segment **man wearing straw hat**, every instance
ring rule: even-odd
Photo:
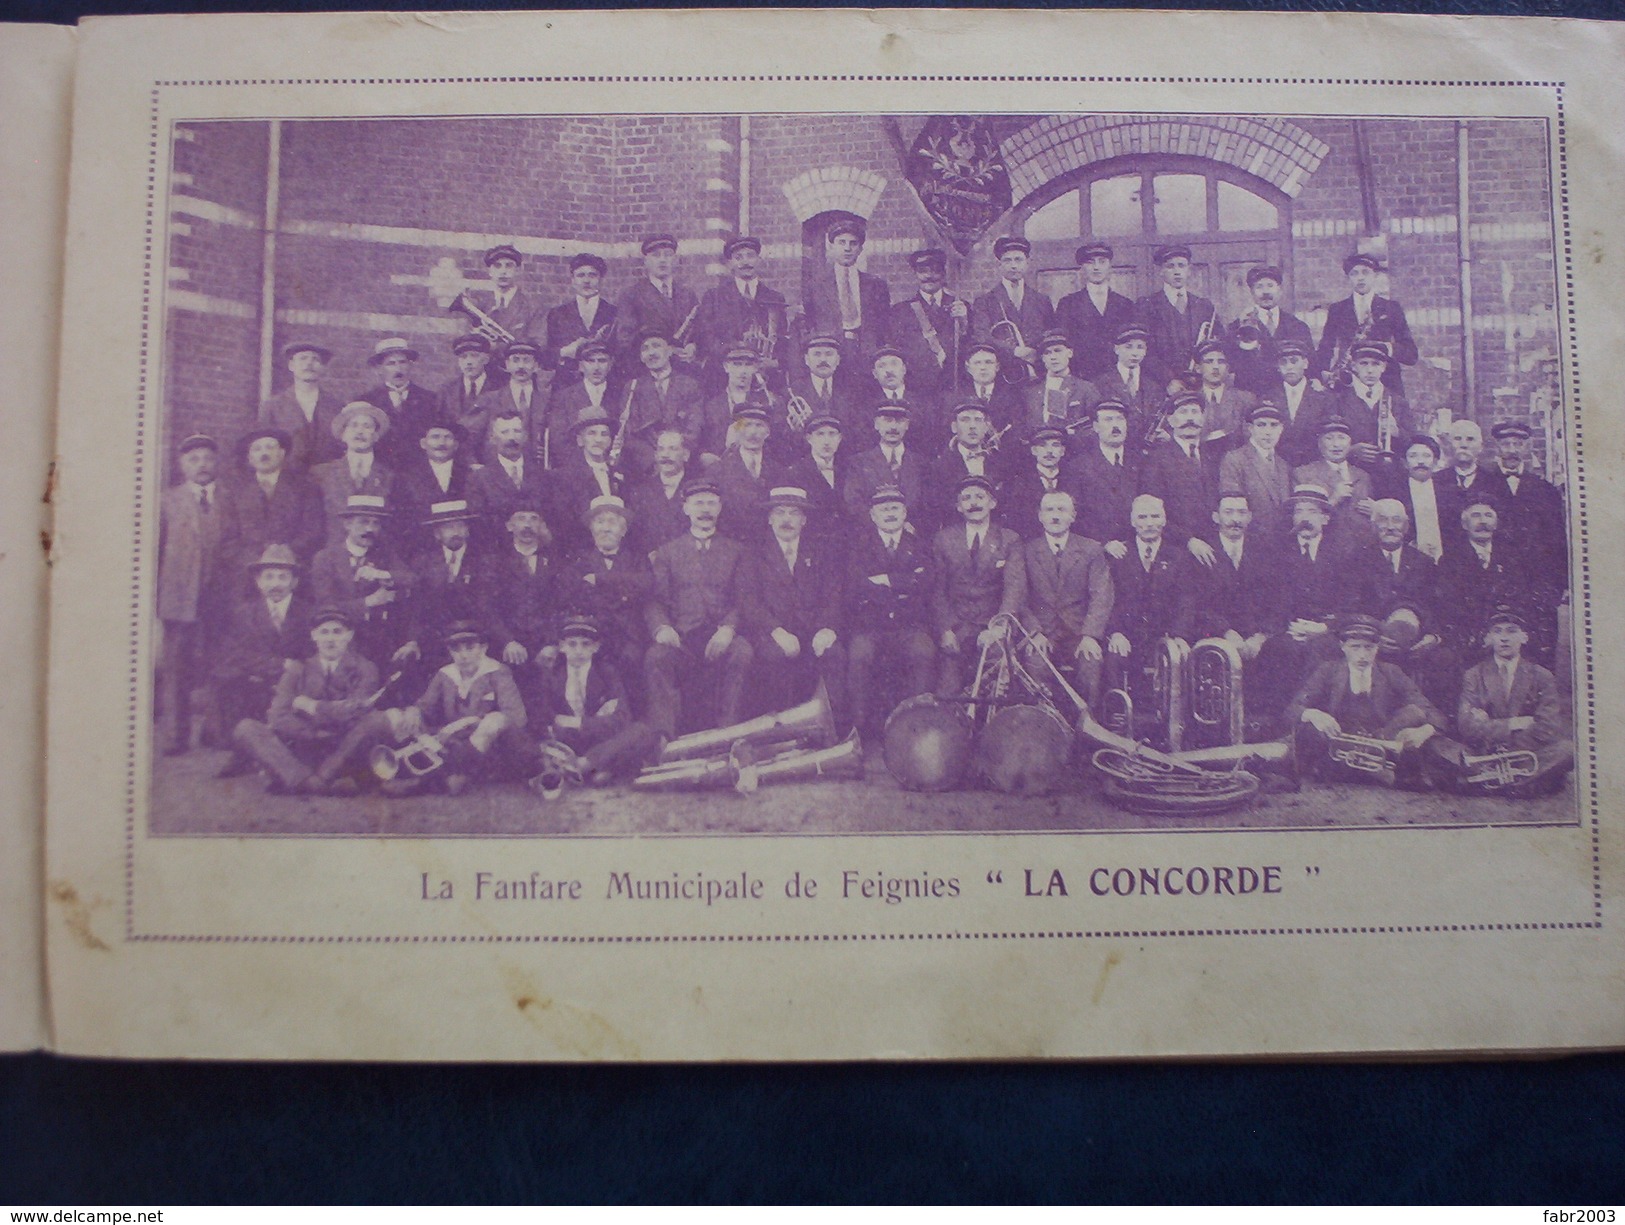
[[[327,540],[330,545],[343,539],[342,518],[351,496],[364,494],[383,499],[390,497],[394,479],[393,466],[380,459],[380,448],[391,432],[392,422],[386,411],[365,400],[356,400],[346,405],[333,420],[331,430],[344,447],[344,453],[338,458],[316,466],[310,473],[320,492],[328,528]]]
[[[391,514],[383,497],[372,494],[351,494],[339,518],[343,538],[318,552],[311,568],[312,589],[319,605],[338,608],[349,614],[356,631],[356,649],[387,674],[415,656],[408,648],[411,628],[408,601],[415,578],[384,539],[384,526]]]
[[[391,426],[390,439],[381,450],[381,457],[393,468],[407,461],[426,421],[441,419],[442,407],[440,397],[433,391],[413,381],[412,371],[420,356],[419,351],[402,338],[392,337],[377,342],[368,363],[380,377],[380,384],[357,398],[384,410]]]

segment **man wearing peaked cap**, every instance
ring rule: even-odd
[[[997,345],[1003,357],[1001,377],[1017,388],[1024,387],[1036,379],[1040,365],[1035,343],[1053,324],[1054,308],[1048,296],[1041,290],[1026,283],[1031,246],[1023,237],[1005,236],[995,241],[993,251],[999,266],[1000,279],[997,287],[977,297],[972,313],[972,334],[976,339]]]
[[[1015,432],[1026,436],[1039,426],[1052,425],[1062,429],[1076,428],[1088,417],[1100,394],[1084,379],[1072,373],[1075,355],[1072,339],[1064,329],[1057,327],[1045,332],[1038,344],[1042,366],[1040,379],[1024,391],[1024,410]]]
[[[965,347],[964,369],[967,376],[962,391],[948,403],[948,421],[951,426],[953,409],[962,404],[974,401],[982,405],[994,429],[1003,429],[1019,419],[1024,410],[1023,379],[1007,380],[1002,373],[1015,358],[1007,356],[1004,350],[992,341],[979,340]],[[922,444],[926,442],[928,423],[921,421],[917,436]]]
[[[1336,397],[1331,393],[1315,387],[1308,376],[1313,346],[1305,340],[1286,337],[1275,343],[1274,383],[1257,394],[1281,407],[1284,418],[1284,432],[1279,448],[1281,455],[1293,466],[1311,463],[1318,457],[1319,424],[1326,418],[1335,415]]]
[[[1223,340],[1211,339],[1198,346],[1193,357],[1196,370],[1195,390],[1204,400],[1205,433],[1204,443],[1218,443],[1226,450],[1245,441],[1244,425],[1252,409],[1258,402],[1257,397],[1232,385],[1231,378],[1229,347]]]
[[[1033,539],[1044,531],[1039,516],[1039,506],[1045,494],[1060,491],[1072,496],[1074,515],[1080,494],[1075,470],[1065,465],[1069,437],[1064,429],[1054,425],[1039,425],[1020,438],[1010,435],[1000,449],[1007,457],[1003,467],[1003,480],[998,492],[1000,504],[998,522],[1014,531],[1024,541]]]
[[[846,507],[842,497],[842,490],[849,467],[844,423],[832,413],[815,413],[806,425],[807,452],[783,472],[782,481],[806,491],[810,505],[807,532],[831,544],[836,544],[843,537],[847,527]]]
[[[1002,607],[1013,607],[1018,594],[1014,587],[1016,571],[1011,565],[1022,542],[1015,532],[993,522],[998,499],[993,482],[985,476],[967,472],[955,483],[956,522],[942,528],[931,543],[937,583],[933,605],[933,625],[939,653],[938,695],[958,694],[962,683],[969,680],[979,653],[995,636],[989,624]]]
[[[1020,443],[1013,429],[1009,437],[1009,450],[986,448],[992,429],[987,405],[975,400],[967,400],[952,407],[948,418],[953,433],[946,448],[931,459],[925,473],[920,500],[913,505],[912,523],[929,538],[941,525],[958,522],[957,496],[959,481],[968,475],[987,478],[996,490],[1003,483],[1009,463],[1007,455],[1019,452]]]
[[[682,433],[691,452],[700,448],[706,428],[706,406],[704,393],[690,366],[679,367],[670,337],[657,324],[646,325],[632,349],[634,381],[618,391],[611,411],[618,417],[624,411],[628,418],[618,422],[622,445],[616,462],[629,478],[645,474],[653,465],[658,434],[673,427]],[[726,423],[717,430],[720,439],[726,437]]]
[[[1562,490],[1532,469],[1532,430],[1525,421],[1507,420],[1492,425],[1490,433],[1498,454],[1496,467],[1505,486],[1502,502],[1506,519],[1502,534],[1508,545],[1525,557],[1536,589],[1531,615],[1529,657],[1550,668],[1555,661],[1557,611],[1570,585],[1567,534],[1567,516]]]
[[[603,623],[593,615],[569,611],[561,619],[556,657],[544,669],[538,688],[533,732],[552,742],[549,746],[568,782],[602,786],[632,773],[658,755],[659,735],[649,724],[635,720],[631,696],[619,662],[607,654]]]
[[[693,374],[698,354],[697,337],[698,298],[694,290],[677,278],[678,243],[674,234],[662,233],[647,235],[640,244],[644,275],[620,297],[615,343],[620,355],[620,374],[626,379],[644,377],[639,348],[652,332],[662,336],[672,349],[676,369],[685,375]]]
[[[1128,405],[1118,399],[1102,399],[1093,409],[1089,428],[1075,431],[1063,469],[1078,500],[1078,516],[1073,532],[1101,543],[1126,541],[1130,532],[1129,509],[1139,486],[1139,442],[1145,427],[1131,438],[1131,427],[1135,420]]]
[[[1137,453],[1143,449],[1142,445],[1151,421],[1164,402],[1164,387],[1148,373],[1144,363],[1148,352],[1149,332],[1137,321],[1119,329],[1112,338],[1113,362],[1105,371],[1097,374],[1091,381],[1101,400],[1117,401],[1129,411],[1131,443]]]
[[[1324,383],[1327,375],[1356,342],[1364,340],[1386,343],[1390,349],[1391,360],[1382,377],[1383,384],[1396,394],[1403,395],[1402,367],[1418,364],[1419,353],[1403,308],[1398,302],[1377,292],[1377,277],[1383,270],[1380,260],[1371,254],[1356,252],[1344,260],[1344,271],[1350,282],[1351,295],[1328,305],[1325,324],[1315,358],[1315,368]]]
[[[1090,382],[1109,371],[1116,361],[1114,345],[1117,334],[1135,321],[1134,301],[1111,288],[1113,250],[1108,243],[1088,240],[1076,249],[1075,259],[1084,276],[1083,288],[1062,298],[1056,309],[1055,324],[1069,337],[1073,350],[1071,373]]]
[[[309,340],[299,339],[286,344],[281,349],[282,362],[292,378],[288,385],[261,403],[257,419],[260,425],[282,430],[290,436],[289,466],[295,471],[304,472],[312,465],[336,457],[340,448],[330,434],[330,424],[343,402],[322,386],[322,378],[334,354],[329,348]]]
[[[759,239],[741,235],[726,242],[722,251],[728,270],[716,285],[703,294],[697,319],[699,347],[709,387],[720,387],[725,380],[724,357],[732,346],[744,342],[755,351],[769,377],[779,371],[784,362],[788,337],[788,304],[783,294],[763,283],[758,272],[763,247]]]
[[[1188,550],[1202,566],[1212,565],[1215,556],[1205,538],[1212,527],[1211,513],[1217,504],[1220,465],[1226,449],[1225,440],[1213,440],[1206,421],[1206,403],[1200,395],[1185,391],[1171,398],[1166,425],[1172,437],[1154,444],[1147,453],[1141,468],[1141,489],[1161,499],[1166,515],[1166,538],[1174,547]]]
[[[1219,464],[1219,490],[1236,491],[1246,495],[1252,516],[1250,536],[1272,548],[1283,539],[1293,481],[1292,467],[1278,452],[1284,429],[1284,415],[1278,406],[1267,401],[1251,407],[1245,428],[1246,441],[1225,454]]]
[[[1146,372],[1172,395],[1174,381],[1185,372],[1199,341],[1205,339],[1225,339],[1225,330],[1214,303],[1193,291],[1191,284],[1193,271],[1191,248],[1180,243],[1158,247],[1153,254],[1162,283],[1157,290],[1137,303],[1137,319],[1148,331],[1148,352],[1145,362]]]
[[[781,482],[783,466],[768,451],[767,444],[773,428],[773,418],[766,404],[753,400],[735,407],[731,435],[735,441],[712,470],[723,504],[721,527],[723,533],[743,541],[759,540],[765,533],[766,499],[771,488]]]
[[[419,351],[403,338],[391,337],[377,342],[369,362],[380,378],[380,384],[357,398],[385,411],[390,424],[388,437],[379,439],[379,457],[389,468],[399,468],[409,462],[427,421],[444,419],[441,397],[412,379],[413,370],[419,358]]]
[[[1280,268],[1267,265],[1256,265],[1248,270],[1245,281],[1253,302],[1229,330],[1233,342],[1232,357],[1238,387],[1260,396],[1270,396],[1279,380],[1278,368],[1282,344],[1288,342],[1302,346],[1306,354],[1314,349],[1309,325],[1284,307],[1284,278]]]
[[[1371,474],[1353,462],[1355,428],[1340,415],[1322,419],[1318,430],[1317,447],[1320,458],[1312,463],[1298,466],[1293,472],[1294,482],[1319,486],[1328,492],[1333,515],[1333,531],[1339,546],[1353,545],[1370,537],[1369,514],[1375,495],[1375,487]]]
[[[885,279],[857,268],[866,240],[866,227],[861,219],[851,216],[837,219],[826,230],[827,269],[808,283],[804,303],[808,328],[837,336],[847,362],[856,364],[881,343],[886,334],[891,298]]]
[[[569,260],[571,296],[546,314],[541,359],[542,368],[554,371],[554,378],[567,384],[578,378],[582,347],[592,341],[611,343],[615,335],[617,308],[602,295],[602,281],[607,272],[607,263],[600,257],[591,253],[578,253]]]
[[[493,347],[486,337],[478,333],[469,333],[453,341],[452,350],[458,373],[441,385],[442,420],[457,422],[474,411],[476,405],[487,390],[495,390],[508,380],[505,371],[492,369]]]
[[[541,325],[543,310],[540,298],[520,285],[523,257],[517,248],[510,244],[501,244],[487,251],[482,259],[490,279],[490,298],[481,306],[496,323],[516,338],[531,338]]]
[[[913,253],[908,259],[916,279],[916,293],[891,305],[887,330],[889,340],[900,350],[908,372],[908,381],[913,387],[931,396],[946,392],[963,383],[963,350],[969,336],[970,304],[946,288],[947,253],[941,248],[924,248]]]
[[[855,436],[867,429],[874,399],[873,384],[840,335],[813,329],[802,339],[800,355],[788,372],[788,392],[805,403],[811,415],[836,415]],[[805,453],[804,427],[794,440],[794,447],[782,445],[776,440],[772,448],[776,459],[784,465],[793,462]]]
[[[882,402],[874,406],[871,419],[876,443],[859,450],[848,467],[842,488],[842,495],[850,521],[861,522],[868,514],[870,496],[881,486],[898,486],[913,508],[922,510],[929,461],[912,434],[910,406],[905,403]]]

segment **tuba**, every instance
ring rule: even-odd
[[[754,754],[748,745],[740,745],[730,752],[729,762],[734,774],[734,789],[744,795],[753,794],[761,784],[826,779],[862,779],[865,770],[861,740],[855,728],[844,741],[827,747],[810,749],[794,748],[780,752],[761,762],[751,760]]]
[[[1504,788],[1535,777],[1539,770],[1539,760],[1535,752],[1528,750],[1504,750],[1479,756],[1463,755],[1462,764],[1466,771],[1463,781],[1467,784],[1493,790]]]
[[[695,760],[725,759],[741,744],[757,747],[766,745],[793,746],[799,748],[825,748],[836,742],[833,718],[827,691],[821,681],[813,696],[806,701],[776,714],[767,714],[729,726],[695,732],[669,740],[659,756],[660,767]]]
[[[1182,749],[1187,722],[1186,676],[1191,652],[1189,645],[1181,638],[1165,637],[1159,641],[1152,669],[1152,686],[1156,709],[1156,725],[1166,740],[1169,751],[1175,753]]]
[[[1235,645],[1225,638],[1211,637],[1199,641],[1191,648],[1186,662],[1185,697],[1188,704],[1188,724],[1192,737],[1204,746],[1238,745],[1244,740],[1245,726],[1242,686],[1242,659]]]
[[[473,325],[473,331],[483,336],[495,346],[505,346],[514,342],[516,336],[501,325],[493,317],[470,300],[466,292],[459,292],[447,308],[449,313],[459,313],[468,318]]]

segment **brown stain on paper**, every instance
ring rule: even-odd
[[[96,935],[91,926],[91,915],[93,910],[107,904],[99,898],[88,904],[81,899],[76,889],[67,881],[58,880],[51,883],[49,889],[49,897],[65,909],[64,925],[76,942],[84,948],[97,951],[109,951],[109,945]]]
[[[1098,1006],[1102,1001],[1111,971],[1122,962],[1122,954],[1115,952],[1108,954],[1104,962],[1091,995],[1091,1004]]]
[[[549,998],[526,974],[514,967],[504,967],[502,971],[505,985],[520,1016],[541,1035],[563,1050],[585,1059],[637,1059],[641,1054],[637,1045],[620,1033],[596,1012]]]

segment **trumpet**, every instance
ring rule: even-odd
[[[369,766],[374,776],[381,782],[392,781],[404,773],[414,778],[422,778],[440,769],[444,763],[444,744],[432,734],[424,733],[402,746],[377,745],[369,754]]]
[[[495,346],[505,346],[516,341],[516,336],[500,324],[489,314],[470,300],[466,292],[459,292],[447,308],[448,313],[459,313],[468,318],[473,325],[473,331],[483,336]]]
[[[1464,755],[1461,763],[1468,771],[1463,782],[1491,789],[1500,789],[1534,777],[1539,772],[1539,760],[1535,752],[1528,750],[1505,750],[1478,756]]]

